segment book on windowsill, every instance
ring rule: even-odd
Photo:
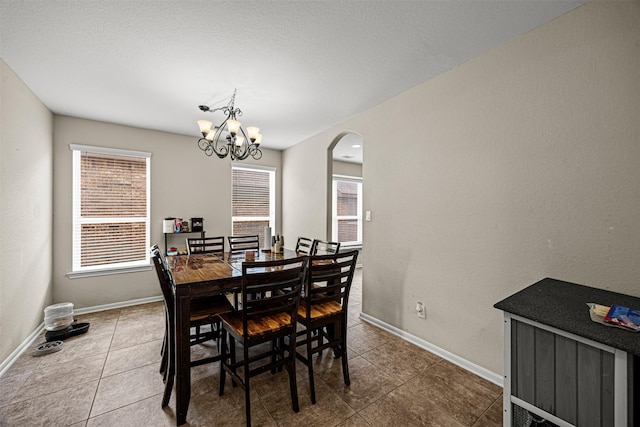
[[[634,331],[640,331],[640,310],[636,310],[626,307],[618,305],[612,305],[607,314],[604,318],[605,322],[628,328]]]

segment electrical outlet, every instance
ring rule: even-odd
[[[420,302],[417,302],[416,305],[416,315],[421,318],[425,319],[426,317],[426,313],[424,305]]]

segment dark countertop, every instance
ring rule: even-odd
[[[640,356],[640,333],[626,330],[616,327],[603,325],[591,320],[587,303],[594,303],[604,305],[617,304],[640,310],[640,298],[618,293],[571,283],[549,278],[546,278],[530,286],[495,304],[494,307],[509,313],[572,333],[579,336]]]

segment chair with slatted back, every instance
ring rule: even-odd
[[[223,235],[219,237],[191,238],[186,238],[188,254],[215,253],[223,255],[225,251],[225,240]]]
[[[314,354],[319,353],[328,348],[332,348],[336,357],[341,357],[344,383],[350,385],[347,355],[347,315],[349,296],[357,259],[358,251],[354,251],[325,255],[316,255],[309,258],[304,288],[304,294],[300,302],[298,312],[298,321],[305,329],[297,333],[303,339],[297,341],[297,346],[305,346],[306,352],[298,351],[297,358],[307,365],[312,403],[316,402],[312,359]]]
[[[295,250],[298,254],[306,255],[310,255],[312,254],[313,246],[313,240],[305,237],[298,237]]]
[[[164,299],[165,311],[165,328],[164,341],[162,345],[162,355],[160,372],[164,374],[165,388],[162,403],[163,408],[168,404],[173,386],[175,371],[175,343],[174,334],[175,320],[174,299],[172,289],[173,278],[161,257],[159,247],[155,245],[150,249]],[[190,321],[191,327],[198,328],[205,325],[209,325],[211,329],[207,332],[190,335],[190,344],[195,345],[210,340],[220,339],[220,320],[219,315],[226,312],[232,311],[232,306],[222,294],[191,300]],[[196,360],[190,362],[192,367],[216,361],[220,358],[216,355]]]
[[[222,328],[219,394],[223,396],[226,374],[230,375],[233,382],[238,384],[244,389],[245,395],[246,425],[251,426],[250,400],[250,378],[267,371],[276,372],[284,367],[288,374],[292,407],[295,412],[299,412],[295,366],[296,320],[300,295],[306,267],[306,257],[298,257],[286,260],[243,262],[242,267],[242,310],[220,315]],[[236,342],[242,345],[242,360],[236,360]],[[262,295],[253,299],[252,295]],[[227,335],[229,339],[227,348]]]
[[[245,235],[243,236],[228,236],[229,249],[231,254],[235,254],[243,252],[248,250],[252,250],[259,251],[259,235]]]
[[[311,255],[322,255],[335,254],[339,252],[340,246],[339,242],[324,241],[322,240],[314,239]]]
[[[244,235],[242,236],[228,236],[229,250],[231,257],[237,257],[243,255],[247,251],[254,251],[259,252],[259,235]],[[240,306],[239,295],[241,291],[235,291],[233,297],[233,305],[237,310]]]

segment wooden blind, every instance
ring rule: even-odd
[[[268,217],[270,210],[270,176],[269,171],[241,169],[234,168],[232,172],[232,216]]]
[[[274,170],[253,169],[249,167],[232,167],[232,227],[234,235],[252,235],[257,234],[260,238],[260,245],[263,246],[264,228],[274,224],[275,220],[274,215],[275,210],[274,203],[274,186],[275,174]]]
[[[109,155],[83,152],[81,156],[81,180],[82,184],[81,201],[81,216],[86,217],[105,217],[109,216],[124,217],[145,217],[147,212],[146,177],[146,159],[141,158]]]
[[[74,271],[83,271],[97,269],[107,269],[148,264],[149,230],[149,156],[113,154],[104,148],[105,153],[80,150],[74,151],[74,180]]]

